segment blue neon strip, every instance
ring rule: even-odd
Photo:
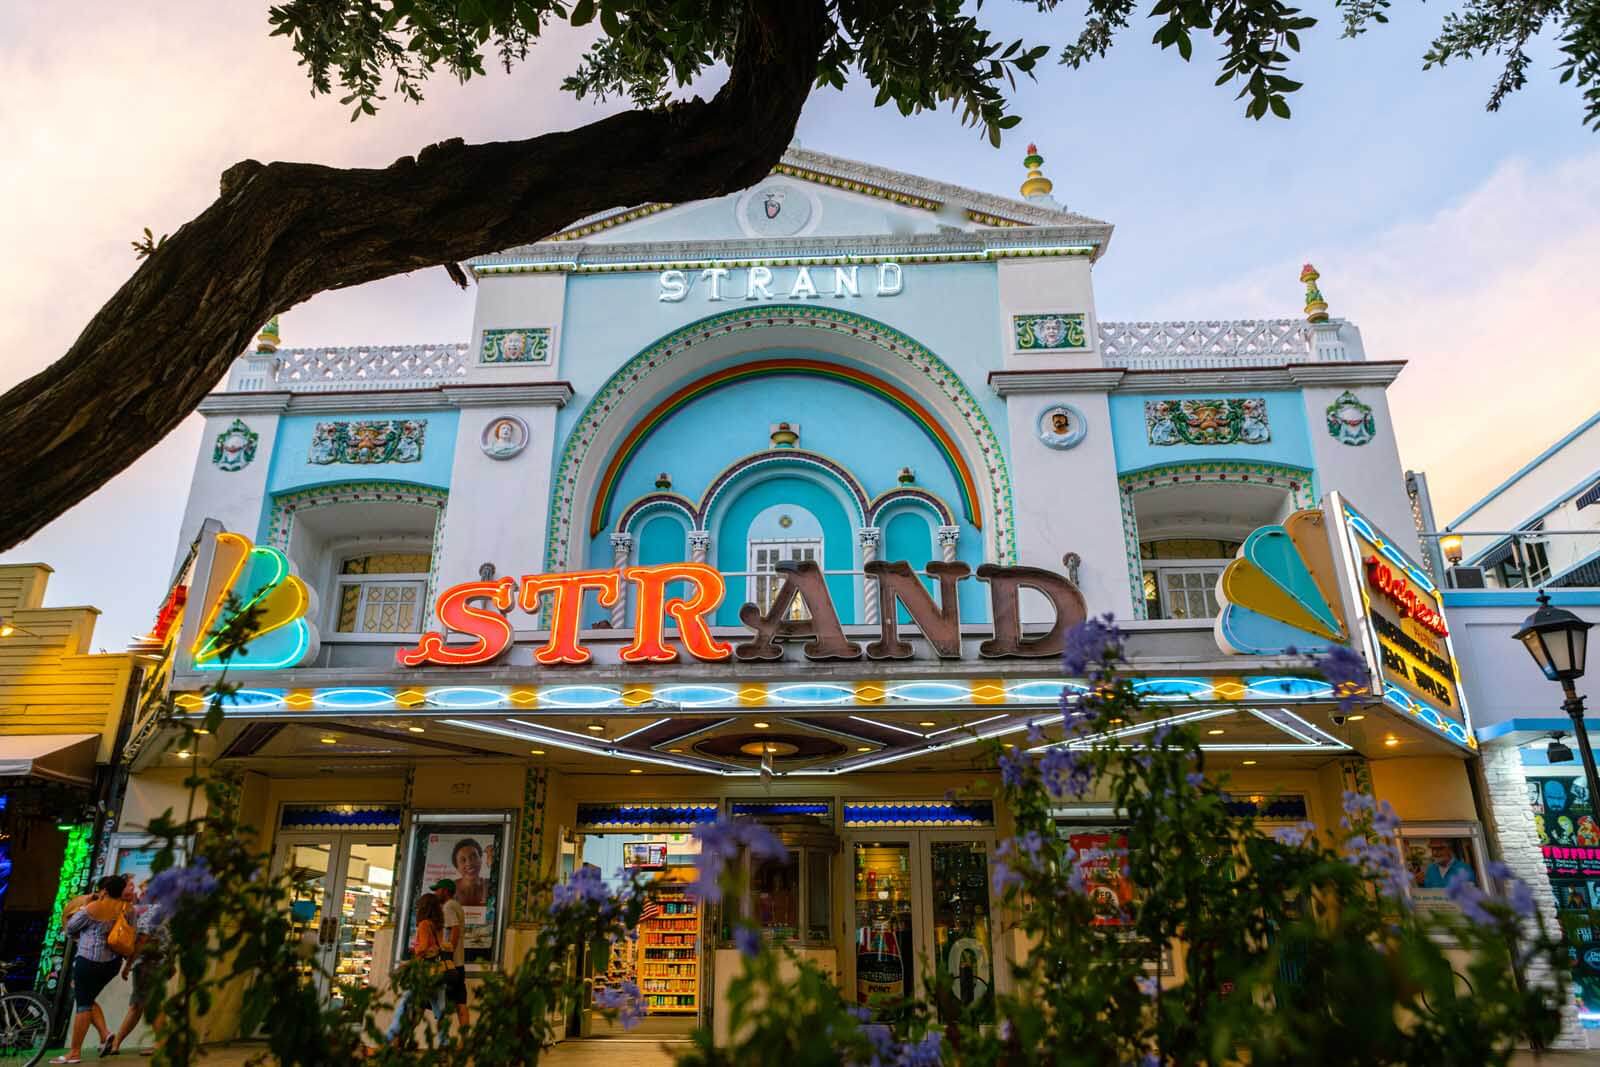
[[[966,803],[897,804],[893,803],[848,803],[844,805],[844,820],[847,827],[894,825],[906,827],[948,825],[988,825],[994,822],[993,804],[987,802]]]
[[[730,805],[733,816],[750,816],[754,817],[798,814],[822,817],[826,818],[832,814],[832,803],[826,802],[735,801]]]
[[[576,821],[583,826],[629,828],[651,826],[682,826],[686,828],[713,823],[717,820],[718,807],[714,804],[668,805],[633,805],[579,804]]]

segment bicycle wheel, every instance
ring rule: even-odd
[[[32,1067],[42,1059],[46,1051],[50,1029],[50,1012],[44,1001],[31,993],[10,993],[0,998],[0,1067]]]

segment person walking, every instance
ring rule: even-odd
[[[112,1055],[115,1041],[96,998],[119,972],[121,960],[106,941],[112,929],[129,905],[123,898],[128,881],[123,875],[111,875],[101,880],[92,894],[72,900],[67,906],[66,934],[77,938],[72,974],[75,1009],[68,1052],[51,1060],[52,1064],[81,1064],[82,1045],[92,1023],[102,1042],[100,1056]]]
[[[167,925],[168,909],[154,904],[135,909],[138,915],[135,925],[137,935],[134,954],[124,962],[121,971],[122,979],[132,979],[129,1006],[107,1055],[114,1055],[121,1051],[124,1043],[141,1019],[151,999],[159,995],[166,957],[170,951],[170,936]],[[160,1024],[160,1015],[152,1023],[152,1028]]]
[[[441,900],[445,938],[444,944],[447,961],[444,986],[447,1005],[455,1008],[459,1033],[464,1033],[469,1024],[468,996],[465,971],[465,910],[455,898],[456,886],[452,879],[442,877],[432,886],[432,890]]]
[[[411,944],[412,960],[435,961],[424,967],[435,967],[443,954],[443,913],[440,898],[431,891],[423,893],[416,902],[417,928]],[[409,989],[402,993],[395,1007],[394,1015],[386,1035],[389,1043],[397,1045],[401,1042],[403,1029],[409,1021],[407,1017],[413,990]],[[446,1006],[445,988],[441,985],[435,989],[429,1008],[433,1011],[436,1022],[444,1020]]]

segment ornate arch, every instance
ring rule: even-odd
[[[712,512],[723,493],[744,475],[770,467],[801,467],[820,472],[843,488],[855,505],[859,522],[865,526],[871,503],[864,488],[853,474],[841,464],[817,453],[794,449],[777,449],[754,454],[736,461],[710,482],[697,507],[697,518],[701,529],[709,529]]]
[[[698,517],[694,504],[687,498],[677,493],[657,492],[640,497],[628,505],[619,516],[615,527],[618,532],[631,533],[634,523],[646,515],[661,512],[671,512],[683,519],[689,530],[698,529]]]
[[[1296,509],[1315,507],[1314,472],[1310,469],[1291,465],[1261,462],[1217,460],[1150,466],[1118,475],[1118,483],[1129,580],[1135,618],[1145,618],[1139,535],[1134,499],[1138,493],[1173,485],[1223,483],[1265,485],[1284,489]]]
[[[974,524],[985,529],[1001,563],[1015,559],[1012,490],[1004,452],[987,416],[963,380],[928,348],[901,332],[860,314],[832,308],[784,305],[737,309],[705,318],[668,334],[628,361],[599,389],[567,436],[553,479],[546,549],[546,569],[560,570],[575,547],[581,476],[602,433],[620,409],[625,394],[700,344],[743,331],[776,328],[811,330],[871,345],[927,383],[947,409],[954,412],[972,447],[964,450],[946,433],[947,454],[965,464],[968,453],[978,462],[981,478],[968,473]],[[604,513],[602,478],[597,478],[593,490],[597,510],[588,517]],[[924,429],[943,428],[940,420],[924,407]],[[811,363],[840,372],[850,368],[814,359]],[[631,443],[623,438],[613,455],[622,456]],[[648,427],[636,425],[631,429],[642,438]],[[915,403],[917,399],[898,389],[904,398]]]
[[[868,525],[877,526],[882,513],[893,505],[904,502],[912,502],[926,507],[933,512],[943,526],[952,526],[956,524],[954,512],[940,497],[926,490],[915,487],[904,486],[885,492],[873,500],[868,510]]]
[[[409,483],[381,481],[361,481],[322,484],[272,495],[266,530],[267,543],[287,553],[296,515],[308,510],[345,504],[402,503],[431,508],[435,513],[430,570],[424,601],[427,618],[432,618],[433,593],[438,589],[438,571],[449,493],[445,489]]]

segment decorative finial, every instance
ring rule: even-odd
[[[1020,188],[1021,195],[1027,199],[1044,198],[1049,196],[1053,188],[1052,182],[1042,175],[1040,168],[1044,161],[1035,144],[1030,143],[1027,149],[1028,153],[1023,162],[1028,169],[1027,176]]]
[[[278,349],[280,341],[279,322],[277,316],[273,316],[264,326],[258,335],[256,349],[257,353],[272,353]]]
[[[1328,306],[1317,285],[1320,274],[1312,264],[1305,263],[1300,274],[1300,280],[1306,287],[1305,313],[1308,322],[1313,324],[1324,323],[1329,319]]]
[[[660,472],[655,479],[655,487],[659,490],[671,490],[673,482],[670,473],[666,472]]]
[[[915,474],[912,468],[908,467],[902,467],[898,473],[897,478],[900,485],[911,485],[915,483]]]
[[[787,422],[780,422],[771,426],[770,439],[774,448],[792,448],[796,446],[799,440],[799,433],[800,427],[796,424],[791,424]]]

